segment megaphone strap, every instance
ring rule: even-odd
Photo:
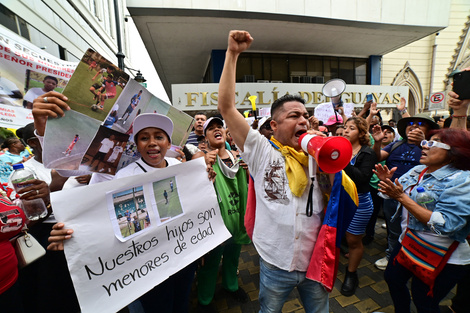
[[[312,181],[310,185],[309,192],[306,209],[306,213],[307,217],[311,217],[313,214],[313,199],[312,201],[314,183],[314,179],[312,176],[311,181]]]

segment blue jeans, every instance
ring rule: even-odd
[[[395,309],[395,312],[404,313],[409,313],[411,300],[410,293],[407,283],[411,278],[411,292],[413,301],[416,306],[418,313],[440,313],[439,303],[464,276],[470,269],[470,265],[461,265],[447,264],[443,269],[436,279],[433,291],[433,297],[426,296],[429,290],[429,286],[414,276],[414,274],[399,263],[393,260],[401,248],[401,244],[399,242],[393,252],[384,274],[384,277],[388,285]]]
[[[386,252],[387,258],[390,259],[390,256],[394,249],[398,244],[398,240],[401,233],[401,210],[396,214],[398,203],[398,201],[391,199],[384,199],[383,208],[384,216],[387,228],[387,238],[388,246]]]
[[[297,287],[303,305],[306,313],[327,313],[329,308],[329,301],[327,292],[320,283],[306,278],[306,272],[300,272],[296,271],[290,272],[285,271],[265,262],[260,257],[260,290],[259,295],[260,309],[260,313],[280,313],[287,298],[293,289]]]

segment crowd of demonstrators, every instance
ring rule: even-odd
[[[414,167],[398,178],[392,179],[394,171],[378,165],[376,172],[380,179],[379,190],[401,205],[401,235],[391,254],[385,273],[385,279],[389,288],[396,312],[410,312],[410,293],[406,282],[412,278],[411,291],[413,301],[419,312],[439,312],[439,303],[457,283],[470,269],[470,247],[466,239],[470,231],[470,199],[467,195],[470,191],[469,159],[470,155],[470,133],[453,129],[444,129],[431,132],[431,140],[421,140],[422,153],[419,160],[422,165]],[[410,253],[414,259],[422,256],[410,249],[409,241],[415,241],[424,246],[433,244],[441,249],[449,259],[440,261],[446,265],[442,268],[433,263],[422,268],[435,266],[434,274],[426,273],[421,276],[423,269],[414,270],[408,264],[409,258],[402,256]],[[431,199],[424,203],[419,201],[419,192],[425,192]],[[400,130],[400,120],[398,126]]]
[[[222,286],[229,296],[240,302],[248,302],[248,295],[238,284],[238,278],[237,274],[239,258],[242,246],[251,242],[247,234],[244,224],[244,219],[247,202],[248,182],[246,170],[240,163],[240,157],[238,152],[226,149],[226,132],[223,120],[217,117],[211,117],[202,125],[207,144],[207,150],[197,153],[194,157],[206,157],[212,165],[216,176],[214,185],[223,221],[232,236],[229,240],[212,250],[203,257],[203,263],[198,270],[197,275],[198,312],[217,312],[212,302],[215,292],[220,263],[222,258],[221,274],[222,278]]]
[[[348,264],[345,273],[345,277],[341,289],[341,293],[346,296],[351,296],[354,294],[359,282],[358,276],[356,271],[362,259],[364,248],[362,242],[362,238],[374,209],[369,187],[369,182],[372,176],[372,172],[377,162],[377,157],[374,151],[370,146],[369,134],[366,120],[361,117],[351,117],[346,121],[343,136],[350,141],[353,151],[350,163],[344,169],[345,173],[351,178],[356,185],[359,198],[359,205],[349,226],[346,233],[346,239],[349,250]]]
[[[393,180],[400,177],[412,168],[419,164],[419,160],[421,156],[421,151],[420,142],[428,137],[430,130],[440,128],[431,117],[421,113],[411,117],[407,117],[403,118],[398,121],[398,131],[402,138],[401,140],[391,143],[382,150],[382,142],[385,136],[379,125],[374,126],[372,135],[375,141],[373,146],[379,161],[386,160],[386,164],[389,169],[393,169]],[[386,267],[391,254],[398,242],[398,238],[401,232],[400,222],[401,212],[401,207],[397,211],[398,203],[395,199],[384,199],[383,205],[383,209],[387,230],[387,236],[388,246],[385,257],[376,261],[375,266],[383,271]]]
[[[224,222],[233,237],[205,255],[197,272],[198,311],[214,312],[213,300],[219,268],[222,259],[222,286],[230,296],[241,302],[248,301],[247,293],[238,285],[237,269],[241,246],[250,242],[243,221],[251,191],[253,198],[253,228],[248,232],[260,257],[260,312],[280,312],[290,292],[297,287],[305,312],[328,312],[328,295],[321,283],[306,278],[306,273],[322,221],[325,203],[317,180],[308,180],[308,157],[301,149],[298,142],[299,136],[308,131],[320,136],[345,136],[353,147],[353,156],[344,171],[355,183],[359,197],[359,206],[344,236],[348,245],[348,262],[340,293],[352,297],[358,285],[357,269],[363,254],[363,244],[373,241],[378,211],[383,207],[387,230],[387,256],[374,264],[380,269],[386,269],[385,276],[397,312],[410,312],[411,297],[406,283],[412,278],[411,291],[413,300],[419,312],[439,312],[439,303],[458,282],[457,294],[451,306],[458,313],[468,308],[468,296],[470,281],[470,247],[465,238],[470,232],[469,201],[466,196],[470,189],[469,166],[466,160],[470,156],[469,133],[451,129],[438,130],[440,126],[424,113],[411,117],[406,111],[406,103],[403,98],[397,107],[403,117],[395,125],[393,120],[384,126],[376,103],[368,100],[357,116],[347,118],[340,102],[334,106],[334,113],[324,125],[314,117],[308,117],[304,99],[296,95],[286,95],[273,102],[270,117],[259,120],[251,128],[235,107],[236,66],[239,55],[251,45],[253,38],[246,31],[230,31],[225,62],[219,86],[219,110],[224,120],[217,117],[207,118],[204,113],[196,113],[194,128],[180,157],[181,161],[203,156],[208,166],[209,177],[213,182]],[[32,301],[23,303],[25,312],[59,311],[78,312],[78,305],[63,254],[63,240],[70,239],[73,232],[62,223],[46,223],[31,225],[33,231],[43,245],[50,232],[48,253],[44,259],[48,264],[40,268],[40,262],[19,272],[19,283],[15,284],[17,275],[14,270],[0,271],[0,299],[31,297]],[[178,159],[165,157],[170,146],[174,123],[167,117],[156,113],[139,114],[132,124],[131,131],[141,158],[122,169],[114,176],[95,173],[90,184],[153,171],[180,163]],[[62,116],[68,108],[66,96],[50,91],[35,100],[33,111],[36,132],[31,124],[19,131],[25,141],[34,151],[34,160],[19,159],[40,175],[31,188],[38,192],[21,197],[42,197],[49,204],[49,191],[59,190],[74,179],[61,178],[57,172],[43,169],[41,143],[47,117]],[[189,296],[197,265],[193,262],[139,298],[145,312],[189,312]],[[410,233],[441,247],[456,247],[435,279],[425,283],[407,267],[403,251]],[[450,92],[449,105],[454,111],[450,124],[452,128],[467,129],[467,111],[470,100],[461,101],[455,93]],[[18,229],[25,217],[0,196],[0,214],[13,209]],[[11,247],[1,237],[0,246],[7,258],[1,260],[7,270],[13,266]],[[424,206],[416,201],[420,186],[433,197],[433,201]],[[8,149],[17,158],[22,147],[14,141]],[[59,301],[42,301],[44,307],[37,304],[51,291]],[[252,176],[248,187],[248,174],[238,152],[248,164]],[[59,276],[65,280],[49,285],[45,282]],[[309,200],[313,213],[311,217],[306,214],[305,209]],[[112,81],[112,75],[104,71],[107,81]],[[90,176],[76,180],[86,184]],[[95,93],[103,105],[105,98]],[[239,201],[230,201],[234,193]],[[230,135],[224,121],[232,131]]]

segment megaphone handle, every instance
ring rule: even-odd
[[[308,161],[309,167],[309,174],[310,178],[315,179],[316,175],[317,168],[317,164],[315,158],[309,154],[309,163]]]

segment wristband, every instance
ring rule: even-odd
[[[407,112],[407,109],[406,108],[402,110],[401,109],[400,113],[403,114]]]
[[[467,115],[452,115],[452,118],[463,119],[463,118],[467,118]]]

